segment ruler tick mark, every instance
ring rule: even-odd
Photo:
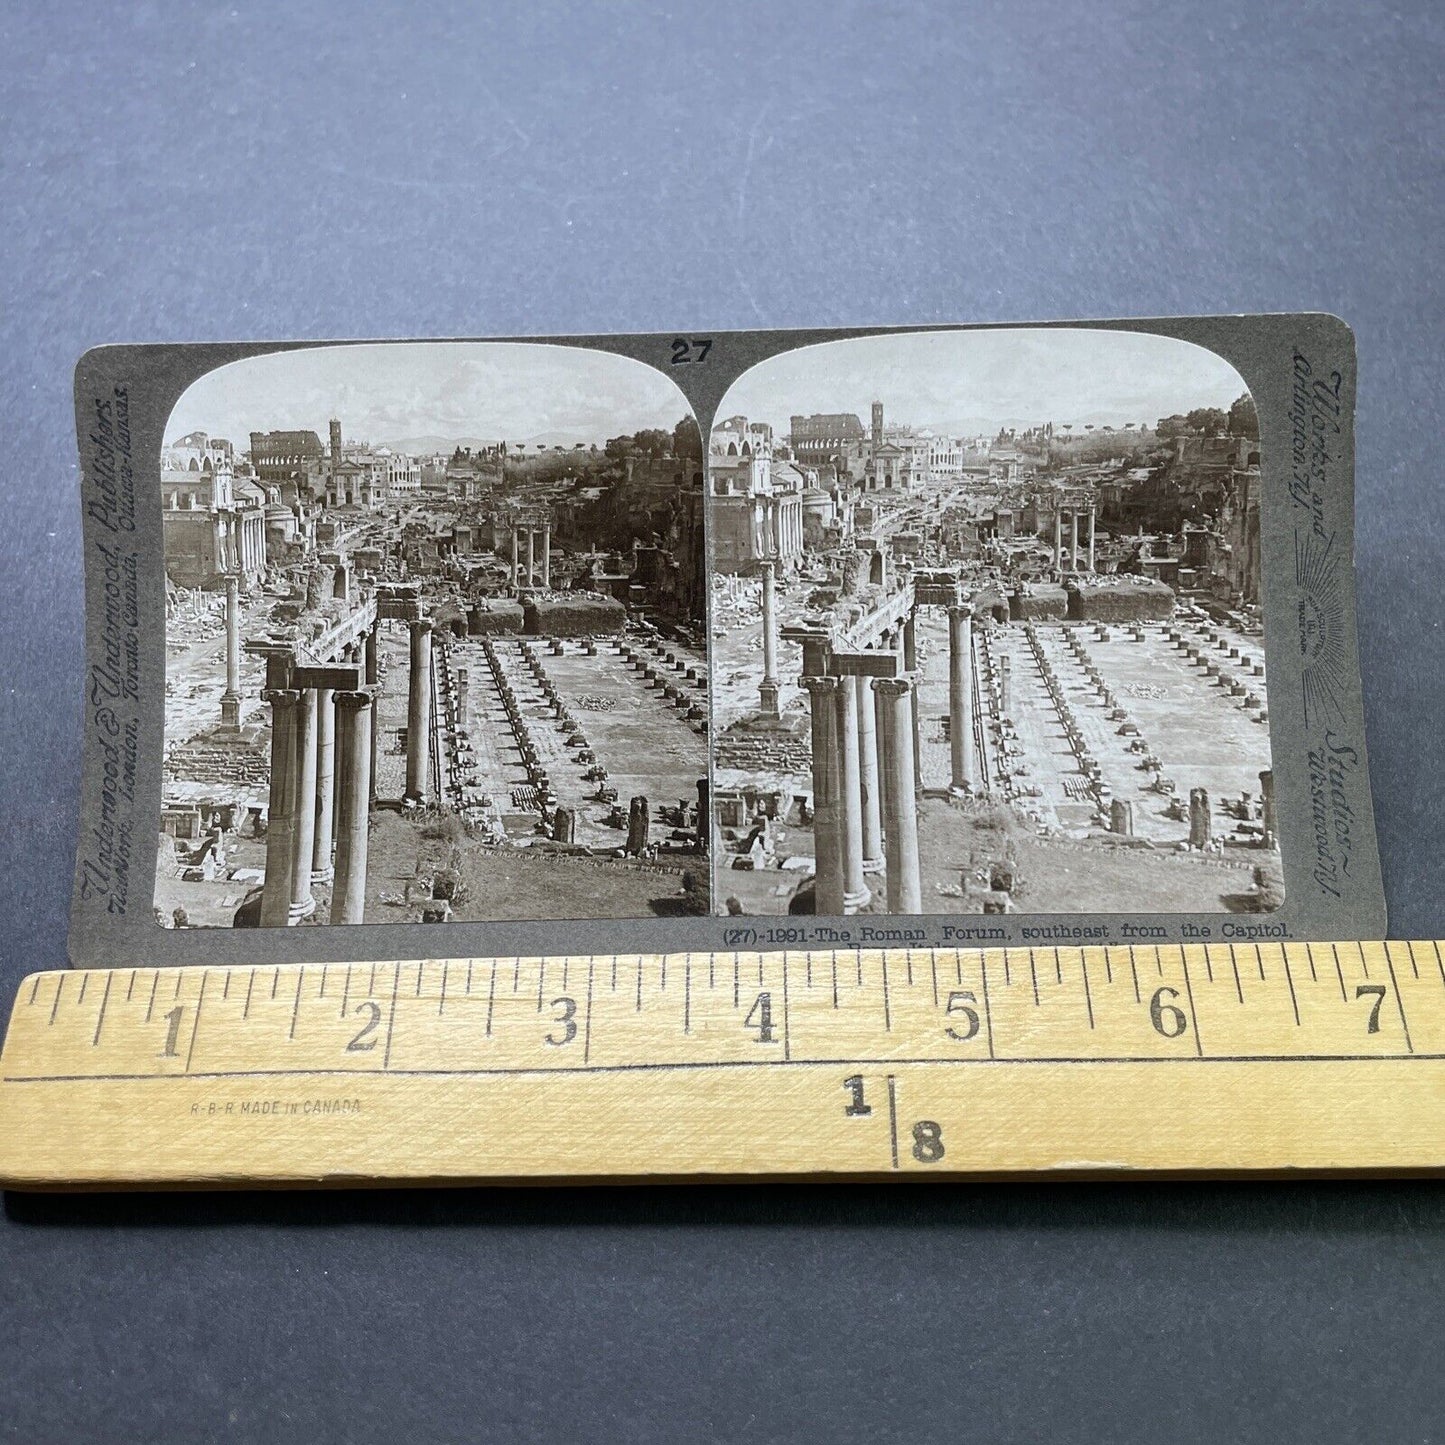
[[[37,996],[42,974],[37,973],[33,981],[29,997],[28,1004],[33,1005],[36,1001]]]
[[[1136,1003],[1142,1002],[1134,949],[1133,945],[1130,945],[1128,951],[1131,972],[1133,980],[1133,987]]]
[[[438,1016],[444,1015],[449,977],[449,960],[444,960],[441,986],[438,1007]],[[565,977],[564,979],[564,991],[565,989]]]
[[[1312,945],[1306,943],[1306,950],[1307,960],[1309,964],[1312,981],[1318,982],[1317,972],[1313,956]],[[1445,974],[1442,974],[1442,982],[1445,982]]]
[[[545,975],[546,961],[544,957],[538,961],[539,975],[537,1001],[537,1011],[541,1011],[543,1007],[545,990]],[[640,969],[640,958],[639,960],[639,971]]]
[[[1242,991],[1242,985],[1238,967],[1236,950],[1234,944],[1229,944],[1229,953],[1235,982],[1238,1004],[1243,1005],[1245,1000]]]
[[[887,953],[881,955],[882,989],[882,996],[885,1031],[891,1033],[891,1009],[890,1002]]]
[[[1030,949],[1029,956],[1029,965],[1031,977],[1032,990],[1034,1006],[1039,1007],[1040,1001],[1037,974],[1033,953]]]
[[[273,1001],[276,998],[279,986],[279,967],[273,971],[273,978],[270,997]]]
[[[588,966],[586,1003],[586,1010],[584,1018],[584,1065],[590,1062],[590,1046],[591,1020],[593,1001],[593,987],[594,965],[593,960],[589,957]]]
[[[987,964],[986,955],[980,954],[981,979],[984,1001],[984,1014],[989,1055],[990,1059],[995,1058],[994,1043],[992,1030],[991,1007],[987,974]]]
[[[1080,959],[1089,1030],[1095,1030],[1095,1020],[1087,969],[1087,959],[1081,949]]]
[[[348,965],[346,971],[344,982],[340,1008],[340,1017],[344,1018],[346,1014],[352,971],[351,965]]]
[[[151,992],[149,998],[145,1019],[146,1024],[151,1022],[158,987],[159,975],[159,970],[153,970],[153,983]]]
[[[1262,949],[1259,945],[1255,945],[1257,957],[1257,966],[1259,978],[1261,982],[1266,981],[1264,962],[1262,954]]]
[[[782,965],[783,1013],[783,1054],[785,1062],[791,1060],[790,1025],[789,970],[787,963],[787,955],[784,953]]]
[[[911,948],[905,949],[906,975],[907,984],[912,987],[914,982],[913,975],[913,961]]]
[[[185,1072],[190,1072],[199,1026],[209,973],[208,969],[202,971],[202,979],[193,1021],[193,1025],[186,1058]],[[298,971],[298,999],[300,986],[300,971]]]
[[[930,952],[930,956],[932,987],[932,1001],[935,1009],[939,1006],[939,1000],[936,953]]]
[[[684,1034],[691,1034],[690,1017],[690,984],[691,952],[684,955]],[[589,997],[590,995],[590,963],[589,965]]]
[[[98,1046],[100,1040],[113,978],[113,974],[107,973],[105,987],[92,1041],[92,1047]]]
[[[223,982],[223,1000],[228,999],[229,993],[229,988],[231,977],[231,970],[227,968]]]
[[[1186,993],[1189,1003],[1189,1012],[1195,1044],[1196,1055],[1202,1059],[1204,1055],[1199,1019],[1192,992],[1192,982],[1185,953],[1181,946],[1180,951],[1181,966],[1186,987]],[[1162,970],[1162,949],[1159,953]]]
[[[297,970],[297,979],[291,1019],[288,1034],[288,1039],[294,1039],[295,1035],[304,978],[304,968]]]
[[[89,977],[89,971],[82,973],[80,990],[77,999],[77,1005],[82,1005],[84,1001],[87,989]]]
[[[369,998],[374,996],[375,992],[376,964],[372,963],[370,970],[367,994]]]
[[[1442,987],[1445,987],[1445,957],[1442,957],[1438,941],[1432,941],[1432,946],[1436,955],[1437,963],[1441,978]]]
[[[1342,1001],[1348,1002],[1348,998],[1337,946],[1331,943],[1331,950],[1337,973]]]
[[[1384,948],[1386,961],[1388,968],[1405,1039],[1407,1052],[1413,1055],[1414,1051],[1402,997],[1399,990],[1393,962],[1387,943]],[[1364,950],[1362,946],[1357,945],[1363,962]]]
[[[253,967],[250,971],[247,991],[243,1009],[243,1020],[248,1018],[254,984],[256,969]]]
[[[1301,1022],[1295,988],[1293,982],[1287,951],[1282,946],[1281,956],[1290,994],[1295,1025],[1300,1026]]]
[[[837,977],[837,961],[836,950],[831,955],[832,989],[832,1007],[836,1010],[839,1006],[839,1001]]]
[[[417,973],[414,997],[420,997],[422,992],[423,976],[425,965],[425,960],[420,960],[417,965]]]
[[[320,998],[325,998],[326,992],[329,964],[323,964],[322,974],[321,979],[318,996]]]
[[[497,960],[492,959],[485,1029],[485,1035],[490,1038],[492,1034],[494,1005],[495,999],[497,968]]]
[[[612,991],[616,992],[618,976],[618,959],[615,954],[611,959],[611,981],[610,986]],[[710,979],[711,977],[711,954],[710,957]]]
[[[467,968],[464,991],[467,996],[470,996],[472,988],[474,960],[470,958],[467,961]]]
[[[400,979],[401,965],[398,963],[393,966],[394,974],[383,1062],[383,1070],[389,1068]]]
[[[132,997],[135,982],[137,973],[137,969],[131,969],[130,974],[126,997],[126,1002],[130,1002]]]
[[[897,1121],[896,1080],[894,1075],[888,1074],[886,1079],[888,1098],[891,1158],[892,1168],[896,1170],[899,1166]]]

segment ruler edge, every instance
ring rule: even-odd
[[[1075,1167],[1069,1164],[1010,1170],[948,1166],[924,1171],[875,1170],[657,1173],[373,1175],[369,1174],[161,1176],[139,1173],[133,1178],[77,1179],[33,1178],[0,1172],[0,1190],[25,1194],[192,1193],[351,1191],[385,1189],[578,1189],[635,1187],[876,1185],[880,1183],[969,1184],[1285,1181],[1431,1179],[1445,1176],[1445,1157],[1436,1163],[1389,1165],[1227,1165],[1176,1168],[1133,1165]],[[8,1054],[13,1020],[21,1007],[25,985],[36,986],[46,978],[125,972],[120,968],[48,968],[22,974],[12,1000],[0,1053],[0,1070]],[[1290,940],[1269,941],[1279,948],[1345,944],[1356,949],[1429,946],[1439,951],[1440,939]],[[1103,950],[1164,949],[1231,949],[1229,942],[1146,942],[1134,945],[1049,945],[1041,951],[1083,953],[1086,948]],[[1007,945],[998,948],[966,947],[913,950],[931,955],[1039,954],[1039,948]],[[151,965],[156,973],[206,972],[213,964]],[[0,1078],[0,1092],[61,1081]],[[289,974],[319,967],[317,961],[290,961],[268,966]],[[785,950],[785,957],[831,956],[840,950]],[[676,953],[638,953],[641,960],[697,954],[696,950]],[[540,960],[587,958],[589,954],[529,955]],[[449,956],[381,963],[443,963]],[[702,950],[704,954],[754,955],[748,950]],[[841,950],[894,955],[894,947]],[[329,1071],[319,1070],[298,1077],[329,1079]]]

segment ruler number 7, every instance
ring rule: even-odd
[[[1374,996],[1374,1002],[1370,1010],[1366,1032],[1370,1034],[1380,1033],[1379,1017],[1382,1005],[1387,992],[1386,986],[1380,982],[1375,984],[1361,984],[1356,987],[1355,996],[1357,1000],[1363,997]]]

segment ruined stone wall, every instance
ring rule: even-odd
[[[623,632],[626,619],[626,609],[614,599],[594,594],[569,593],[556,598],[540,597],[526,602],[524,610],[524,632],[530,636],[575,637],[612,635]]]
[[[1153,579],[1131,577],[1116,581],[1102,582],[1081,587],[1071,585],[1068,590],[1068,619],[1079,621],[1117,623],[1167,620],[1174,615],[1175,593],[1166,585]]]

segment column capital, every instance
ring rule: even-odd
[[[972,619],[974,615],[974,610],[971,604],[963,602],[949,604],[948,612],[951,621]]]
[[[414,633],[426,633],[431,631],[434,626],[434,620],[430,618],[423,617],[410,620],[409,626]]]
[[[332,696],[332,700],[335,707],[349,710],[360,711],[372,705],[373,699],[371,692],[360,690],[335,690]]]
[[[875,693],[884,697],[897,699],[908,696],[913,688],[913,683],[910,677],[900,677],[896,678],[875,678],[872,683]]]
[[[829,697],[835,695],[842,681],[840,677],[811,675],[801,678],[802,686],[814,697]]]
[[[298,706],[302,702],[303,694],[302,690],[298,689],[267,688],[262,690],[261,696],[263,701],[269,704],[274,708],[282,708]]]

